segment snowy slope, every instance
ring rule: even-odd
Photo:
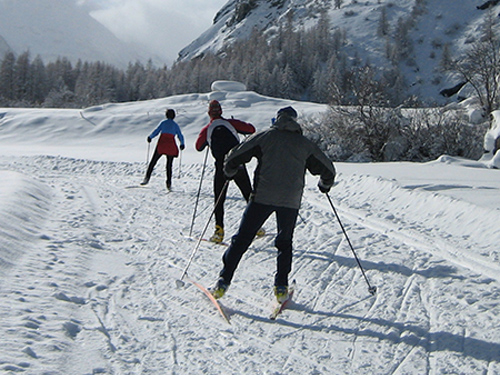
[[[344,1],[340,9],[336,9],[334,1],[322,2],[314,0],[266,0],[245,2],[256,4],[247,12],[236,12],[241,2],[230,0],[218,13],[211,27],[179,53],[179,60],[188,60],[209,52],[216,53],[236,40],[248,38],[254,28],[261,30],[272,38],[279,26],[286,25],[291,14],[295,29],[308,28],[316,24],[322,11],[326,11],[329,17],[332,31],[338,29],[345,30],[347,41],[345,50],[351,58],[360,58],[376,66],[384,66],[391,70],[391,64],[387,58],[387,40],[394,44],[393,38],[398,22],[413,19],[414,25],[409,30],[408,35],[412,48],[411,58],[401,62],[400,67],[413,93],[432,101],[446,101],[438,95],[442,89],[453,86],[459,82],[441,72],[440,65],[444,46],[448,44],[454,57],[459,56],[478,36],[487,11],[477,9],[484,1],[430,0],[426,1],[404,0],[383,1],[377,0],[353,1]],[[389,32],[387,36],[379,36],[378,31],[382,12],[385,8]],[[494,15],[500,11],[500,7],[496,6],[493,9]]]
[[[292,307],[273,323],[268,318],[273,299],[271,290],[276,254],[273,245],[274,219],[264,225],[270,236],[255,240],[245,257],[223,302],[232,322],[227,325],[200,291],[190,284],[180,290],[175,286],[197,243],[188,237],[205,154],[192,149],[198,131],[207,122],[206,107],[211,97],[221,100],[225,115],[248,120],[263,130],[280,107],[293,104],[302,116],[324,111],[322,106],[263,97],[251,92],[224,92],[216,91],[142,102],[104,105],[83,110],[46,110],[0,109],[0,368],[4,373],[57,374],[493,374],[500,374],[500,214],[498,170],[484,168],[482,163],[445,157],[430,163],[337,164],[337,185],[329,192],[371,283],[379,288],[376,296],[372,297],[326,198],[316,188],[317,179],[309,176],[294,240],[295,258],[291,277],[297,280],[298,290]],[[176,159],[172,192],[165,191],[162,159],[148,187],[137,187],[145,171],[146,137],[159,121],[166,106],[174,108],[187,141],[181,164]],[[189,269],[189,276],[209,286],[216,278],[225,246],[202,244]],[[212,204],[212,162],[209,158],[193,232],[199,236],[210,215]],[[226,203],[227,235],[235,232],[245,204],[238,191],[231,185]]]
[[[32,58],[39,54],[46,62],[55,60],[59,57],[67,57],[70,61],[75,62],[79,59],[83,61],[104,61],[122,68],[126,68],[130,62],[145,61],[152,55],[122,42],[107,29],[93,18],[73,1],[63,0],[39,1],[21,0],[0,0],[0,35],[17,55],[29,50]]]

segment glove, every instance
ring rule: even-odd
[[[233,180],[235,177],[237,173],[236,173],[229,175],[228,176],[227,172],[225,172],[225,176],[226,180]]]
[[[147,142],[150,143],[151,143],[152,139],[148,136],[147,138]]]
[[[228,168],[224,168],[224,173],[226,180],[233,180],[238,172],[238,169],[234,170],[229,170]]]
[[[318,187],[321,192],[326,194],[330,191],[331,185],[325,184],[320,178],[320,181],[318,183]]]
[[[182,145],[181,143],[180,148],[181,151],[185,149],[185,145],[183,143]]]

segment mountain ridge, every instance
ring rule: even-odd
[[[105,27],[93,18],[85,9],[70,1],[64,0],[54,0],[50,2],[22,0],[0,0],[0,52],[13,51],[16,55],[28,51],[33,56],[40,55],[44,61],[53,61],[60,57],[66,57],[73,63],[78,60],[87,61],[103,61],[125,69],[129,63],[144,60],[144,56],[150,55],[155,59],[154,55],[145,53],[137,48],[121,41]],[[2,47],[2,40],[6,42]]]
[[[317,24],[322,12],[327,12],[331,32],[344,30],[347,41],[343,49],[351,59],[357,59],[381,67],[391,67],[394,63],[394,55],[405,54],[397,64],[408,83],[410,94],[443,102],[444,98],[440,97],[439,92],[443,89],[458,83],[455,77],[442,71],[441,62],[447,49],[456,57],[463,53],[473,41],[479,37],[481,26],[487,13],[481,9],[484,1],[458,2],[451,0],[399,0],[387,1],[377,0],[355,1],[287,0],[230,0],[217,14],[211,27],[180,52],[178,62],[201,57],[208,53],[218,54],[237,40],[248,38],[255,27],[272,40],[277,29],[291,22],[294,30],[308,29]],[[488,8],[496,13],[500,7],[492,5]],[[401,43],[406,43],[407,50],[400,49]]]

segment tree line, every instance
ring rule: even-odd
[[[352,78],[363,61],[348,55],[343,48],[347,41],[345,31],[337,28],[332,33],[327,13],[322,13],[317,25],[307,30],[294,30],[291,19],[277,30],[272,38],[256,29],[249,38],[237,41],[219,53],[208,53],[188,61],[175,62],[170,68],[166,66],[156,67],[150,62],[145,65],[139,62],[132,63],[124,70],[103,62],[81,62],[71,63],[67,58],[61,57],[54,61],[45,64],[40,56],[32,57],[28,51],[16,56],[11,52],[6,53],[0,63],[0,105],[5,106],[73,107],[78,108],[109,102],[119,102],[145,100],[186,93],[210,91],[210,84],[216,80],[236,80],[245,83],[249,89],[265,95],[327,103],[331,100],[332,87],[342,91],[342,103],[352,104],[353,94]],[[379,78],[392,104],[397,105],[405,99],[403,80],[396,63],[379,72]]]
[[[81,108],[104,103],[146,100],[193,92],[208,92],[214,80],[234,80],[244,82],[248,89],[269,96],[331,104],[330,110],[320,123],[310,122],[308,132],[312,138],[319,136],[317,140],[334,160],[430,160],[444,153],[452,155],[476,158],[482,153],[481,139],[486,130],[488,115],[500,107],[500,39],[496,32],[498,19],[491,13],[485,18],[481,35],[462,56],[452,56],[448,46],[443,46],[441,61],[442,70],[453,74],[459,82],[458,88],[466,83],[471,86],[485,113],[485,125],[471,126],[463,113],[446,114],[430,109],[410,115],[401,108],[418,107],[421,103],[408,95],[408,87],[399,69],[402,64],[411,64],[413,48],[409,32],[415,25],[415,18],[425,11],[425,1],[417,0],[411,13],[401,18],[392,29],[387,22],[386,7],[381,7],[378,35],[385,40],[387,62],[386,66],[374,66],[346,52],[346,31],[339,28],[332,30],[327,13],[322,13],[316,25],[309,29],[294,29],[291,17],[270,36],[255,29],[249,38],[236,41],[221,51],[174,63],[171,67],[155,67],[150,61],[145,65],[139,62],[130,63],[126,70],[101,62],[78,62],[74,64],[62,57],[46,65],[38,55],[32,60],[29,51],[17,56],[8,52],[0,63],[0,106],[23,107]]]
[[[387,19],[387,5],[380,7],[377,35],[384,40],[386,63],[382,66],[375,66],[348,52],[346,31],[340,28],[332,29],[327,12],[321,13],[315,26],[308,29],[294,29],[292,21],[293,15],[290,11],[288,20],[270,35],[255,29],[248,38],[237,40],[218,53],[207,53],[187,61],[179,61],[170,66],[155,67],[152,63],[131,62],[126,69],[120,69],[103,62],[70,62],[65,56],[45,64],[40,56],[32,57],[28,51],[16,56],[11,52],[6,53],[0,63],[0,106],[80,108],[110,102],[122,102],[151,99],[194,92],[208,92],[214,80],[235,80],[245,83],[248,89],[265,95],[283,98],[341,105],[359,105],[360,89],[364,75],[359,71],[372,71],[371,81],[376,82],[382,102],[378,100],[378,105],[393,107],[404,105],[418,106],[423,104],[419,100],[408,96],[408,84],[401,73],[400,66],[411,64],[413,57],[413,41],[409,36],[417,18],[426,11],[426,1],[417,0],[411,12],[397,20],[391,28]],[[497,21],[492,16],[486,20],[485,33],[478,43],[474,43],[466,55],[453,59],[447,45],[443,46],[441,67],[460,77],[462,82],[470,82],[490,113],[498,104],[497,80],[498,68],[498,40],[492,25]]]

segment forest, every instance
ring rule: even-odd
[[[0,63],[0,107],[83,108],[104,103],[147,100],[194,92],[208,92],[214,80],[233,80],[245,83],[247,89],[268,96],[330,104],[331,109],[321,120],[305,119],[308,131],[335,160],[374,161],[404,160],[421,161],[430,160],[444,154],[478,159],[482,153],[482,139],[488,128],[488,115],[499,107],[500,95],[499,88],[500,66],[500,40],[495,31],[496,19],[487,16],[483,29],[483,34],[463,56],[453,58],[444,46],[441,64],[443,71],[453,72],[460,82],[468,82],[484,111],[484,121],[480,124],[470,124],[466,115],[459,111],[445,113],[434,106],[408,94],[408,86],[400,70],[401,63],[411,58],[412,42],[408,35],[419,8],[415,8],[413,12],[398,22],[396,28],[389,32],[383,12],[380,17],[378,33],[387,40],[386,54],[388,65],[375,66],[354,56],[348,56],[344,48],[347,42],[345,31],[336,28],[332,33],[328,17],[323,13],[315,26],[307,30],[294,30],[291,21],[278,29],[272,39],[255,29],[248,39],[240,39],[216,54],[205,54],[189,61],[177,61],[171,66],[156,67],[150,61],[145,65],[139,62],[130,63],[127,69],[122,70],[103,62],[71,62],[65,57],[46,63],[38,56],[32,58],[28,50],[18,56],[7,52]],[[408,109],[421,108],[410,116]]]
[[[235,80],[245,83],[248,89],[264,95],[323,103],[329,103],[332,99],[332,87],[342,91],[341,104],[352,104],[354,100],[353,78],[359,69],[364,69],[368,63],[348,56],[343,49],[346,43],[345,31],[338,29],[331,33],[328,17],[323,14],[315,27],[307,30],[293,30],[291,22],[279,29],[274,37],[270,38],[257,30],[247,39],[238,41],[216,54],[207,54],[189,61],[176,62],[171,66],[156,67],[150,62],[145,65],[139,62],[131,62],[126,70],[122,70],[103,62],[71,62],[65,57],[46,63],[38,56],[32,57],[28,50],[16,57],[12,52],[6,53],[0,63],[0,105],[14,107],[79,108],[107,102],[121,102],[151,99],[184,93],[209,91],[211,83],[216,80]],[[405,83],[399,71],[397,59],[401,57],[391,56],[393,64],[378,71],[378,80],[385,89],[390,105],[398,105],[405,101]],[[395,37],[393,51],[405,51],[398,46],[411,41],[402,41]]]

